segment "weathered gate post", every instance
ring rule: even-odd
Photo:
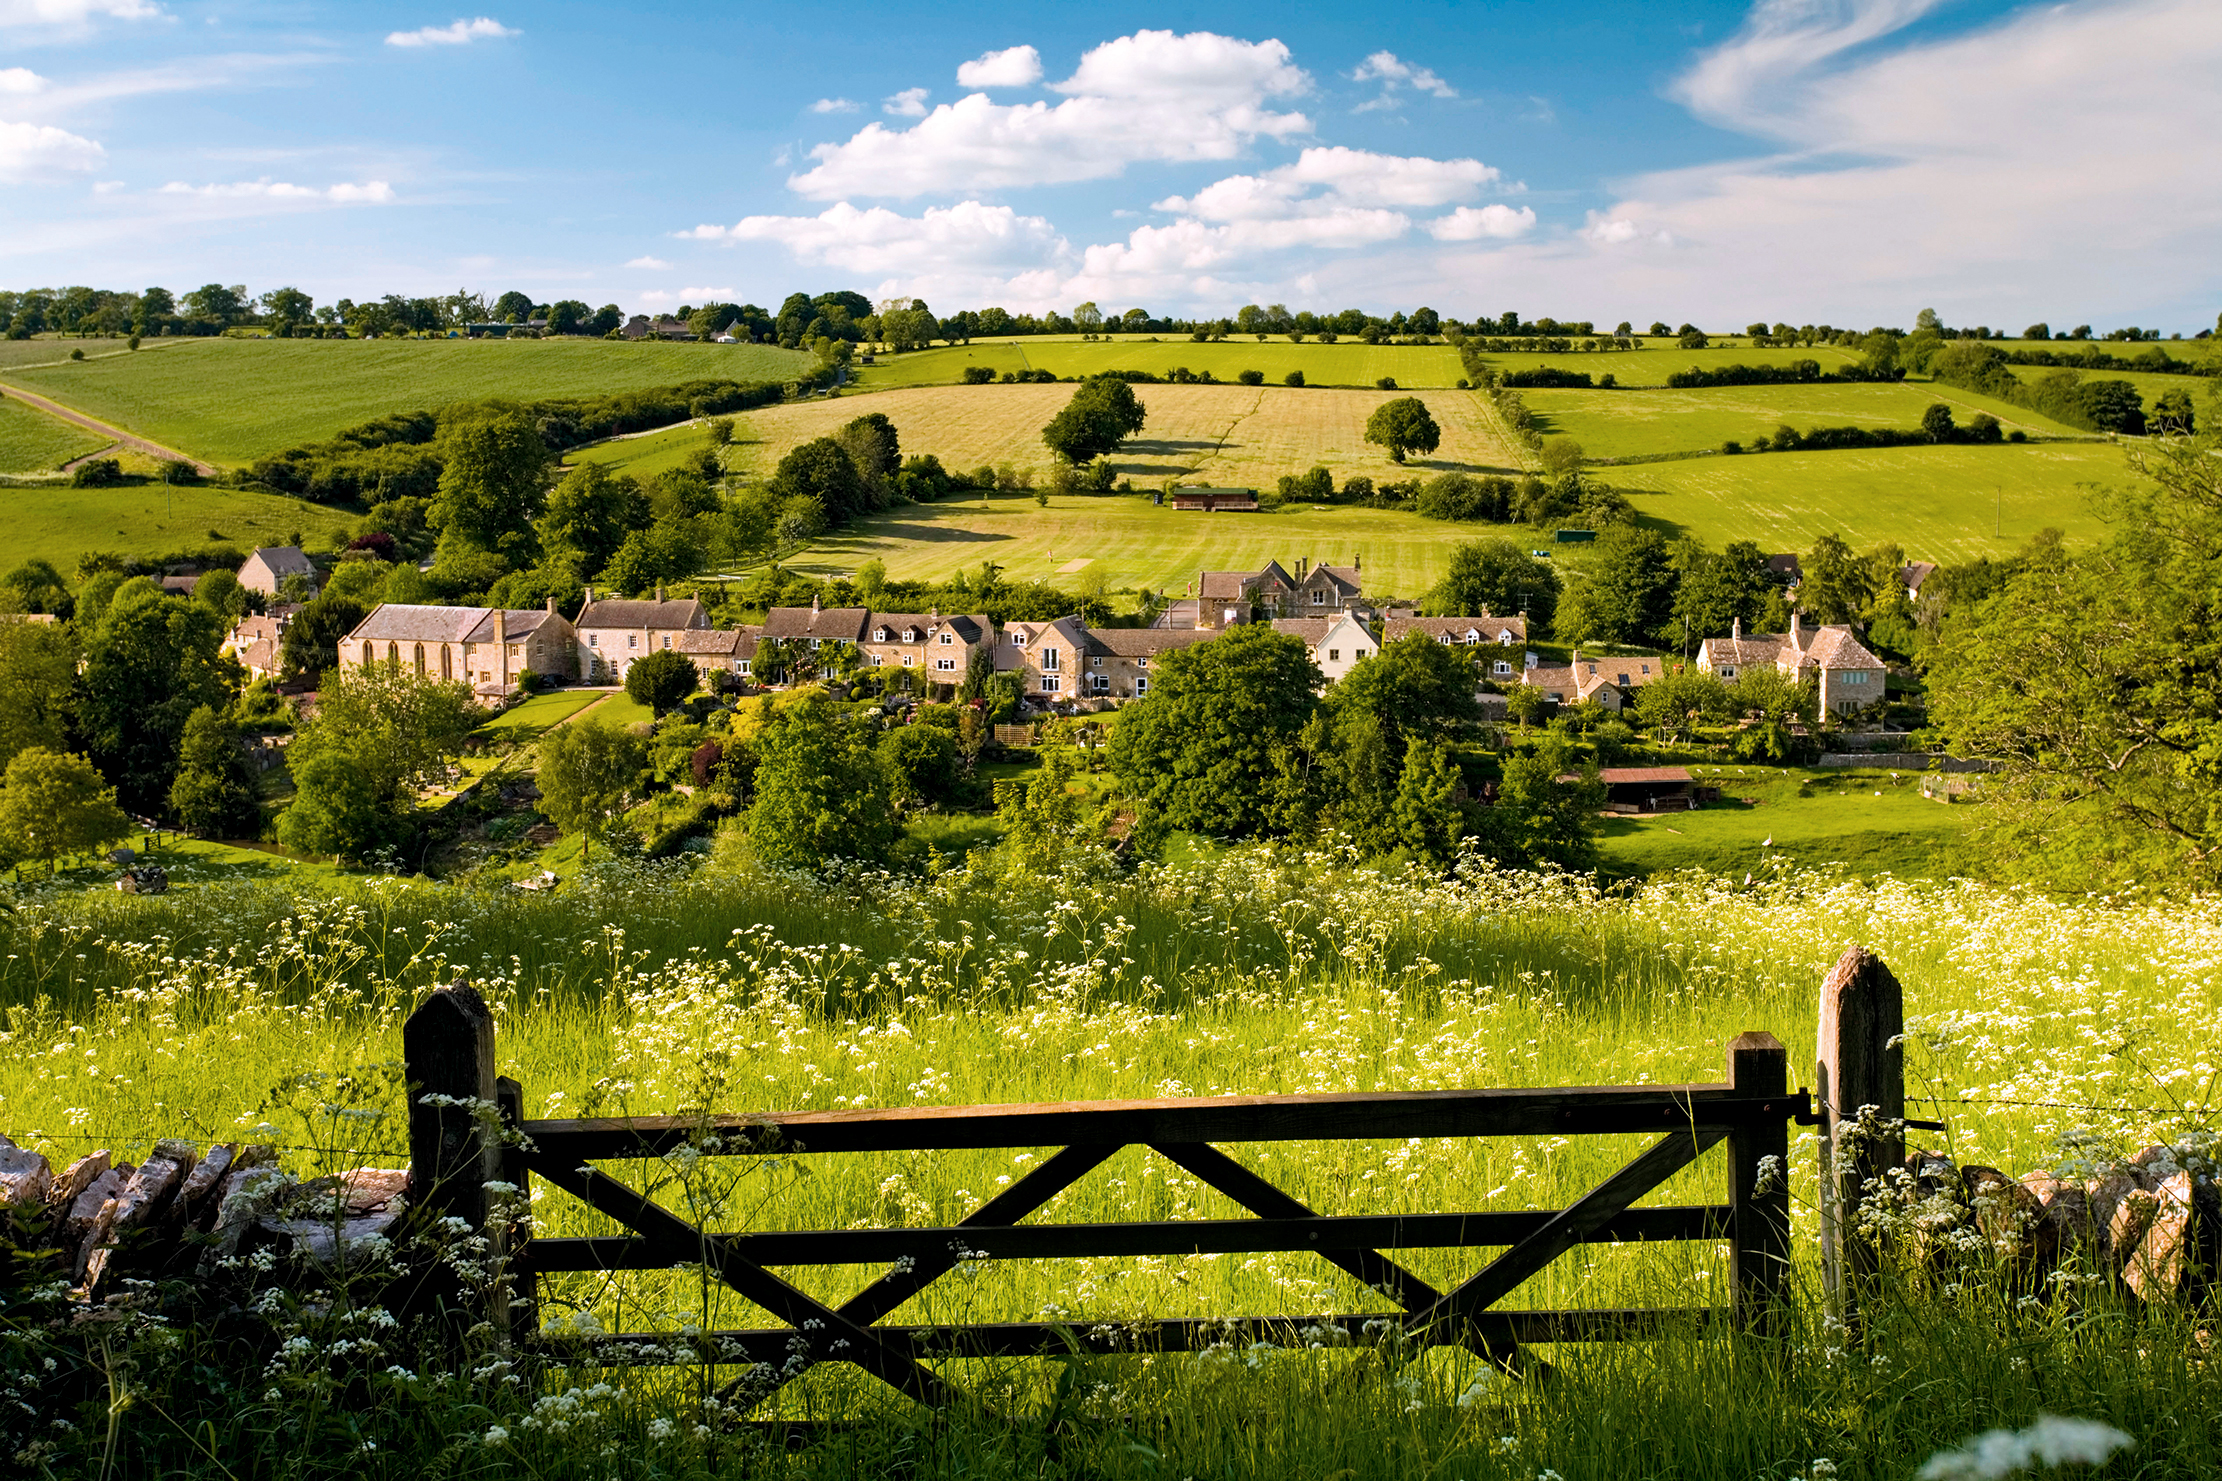
[[[1904,1155],[1903,994],[1900,984],[1880,958],[1857,946],[1848,949],[1824,978],[1820,989],[1816,1095],[1820,1119],[1821,1240],[1824,1288],[1832,1308],[1848,1330],[1856,1331],[1860,1290],[1879,1267],[1876,1242],[1860,1230],[1860,1212],[1868,1185],[1902,1164]],[[1873,1108],[1864,1125],[1861,1111]]]
[[[1728,1045],[1726,1077],[1736,1098],[1776,1098],[1769,1114],[1740,1126],[1728,1136],[1730,1227],[1730,1273],[1736,1322],[1744,1330],[1767,1332],[1776,1328],[1791,1258],[1787,1173],[1789,1107],[1787,1050],[1770,1032],[1749,1030]]]
[[[499,1233],[487,1228],[491,1196],[485,1184],[500,1178],[500,1140],[490,1132],[496,1121],[495,1023],[476,988],[460,982],[434,990],[404,1023],[402,1038],[409,1102],[410,1204],[434,1220],[452,1218],[499,1245]],[[472,1296],[454,1269],[443,1264],[421,1290],[422,1304],[429,1309],[447,1308],[463,1328],[470,1324],[466,1317],[481,1314],[502,1331],[507,1325],[507,1303],[497,1300],[483,1314],[469,1311]],[[496,1262],[505,1252],[497,1247],[487,1253]]]

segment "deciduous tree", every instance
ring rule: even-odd
[[[861,730],[840,713],[822,691],[812,689],[796,703],[775,711],[756,740],[759,757],[756,800],[747,813],[747,832],[757,855],[769,862],[814,870],[837,858],[884,863],[900,833],[887,772]]]
[[[1043,441],[1058,457],[1075,466],[1113,453],[1122,442],[1142,430],[1146,420],[1146,410],[1128,383],[1115,377],[1099,376],[1083,381],[1068,403],[1042,430]]]
[[[0,788],[0,846],[16,858],[44,859],[51,877],[60,854],[83,852],[119,842],[131,832],[131,821],[116,804],[116,794],[93,765],[79,756],[35,746],[18,753],[7,766]]]
[[[701,685],[698,667],[683,654],[666,648],[650,654],[632,663],[627,670],[625,688],[627,695],[637,703],[648,706],[660,718],[686,700]]]
[[[1402,464],[1412,452],[1433,453],[1440,445],[1441,431],[1423,401],[1416,397],[1399,397],[1381,404],[1370,416],[1365,431],[1366,442],[1386,447],[1393,462]]]
[[[582,864],[591,862],[591,839],[640,798],[647,777],[648,755],[645,743],[629,729],[596,720],[581,720],[552,729],[539,741],[535,781],[541,792],[540,810],[562,830],[581,834]]]

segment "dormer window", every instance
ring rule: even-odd
[[[874,641],[879,642],[884,642],[888,641],[888,630],[883,627],[875,629],[874,635]]]
[[[1324,605],[1326,598],[1326,594],[1323,590],[1315,589],[1311,593],[1313,605]]]
[[[1437,639],[1440,644],[1447,646],[1452,644],[1452,637],[1448,634],[1440,634]]]
[[[1024,632],[1018,631],[1012,631],[1009,635],[1010,643],[1016,647],[1023,647],[1026,641]]]

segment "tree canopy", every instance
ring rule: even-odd
[[[1386,447],[1393,462],[1403,464],[1412,452],[1433,453],[1440,445],[1441,431],[1424,402],[1416,397],[1405,396],[1382,403],[1370,416],[1364,433],[1366,442]]]
[[[648,706],[659,717],[674,709],[699,687],[700,675],[697,666],[683,654],[667,649],[652,653],[632,663],[626,673],[625,686],[626,694],[636,702]]]
[[[437,442],[443,463],[436,494],[426,513],[427,521],[446,538],[470,548],[497,552],[521,562],[532,553],[533,523],[543,512],[551,456],[530,413],[521,407],[488,402],[470,406],[465,414],[442,424]]]
[[[758,856],[772,863],[813,870],[837,858],[884,863],[900,834],[887,771],[862,730],[840,713],[820,689],[806,689],[796,703],[774,710],[757,739],[756,799],[747,814],[747,834]]]
[[[1531,631],[1540,636],[1551,631],[1561,589],[1561,578],[1552,563],[1535,557],[1511,538],[1494,537],[1460,544],[1452,553],[1448,573],[1429,599],[1429,610],[1439,615],[1488,615],[1511,616],[1526,612]]]
[[[116,794],[92,764],[79,756],[35,746],[18,753],[9,763],[0,784],[0,847],[16,859],[35,858],[46,862],[51,877],[59,854],[88,851],[121,841],[131,830],[131,821],[116,804]]]
[[[535,781],[541,792],[540,810],[565,831],[582,835],[582,862],[591,862],[591,839],[639,798],[647,775],[648,755],[644,742],[629,729],[596,720],[581,720],[552,729],[539,741]]]
[[[1042,430],[1043,442],[1068,464],[1080,465],[1108,455],[1145,426],[1146,410],[1128,382],[1113,376],[1096,376],[1083,381],[1067,404]]]

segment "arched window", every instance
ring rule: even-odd
[[[386,656],[389,664],[399,665],[399,652],[397,643],[389,641]]]
[[[414,647],[414,669],[421,677],[425,672],[425,658],[424,649],[422,643],[416,643]]]
[[[446,680],[452,679],[452,652],[448,645],[442,644],[440,650],[440,661],[441,679]]]

